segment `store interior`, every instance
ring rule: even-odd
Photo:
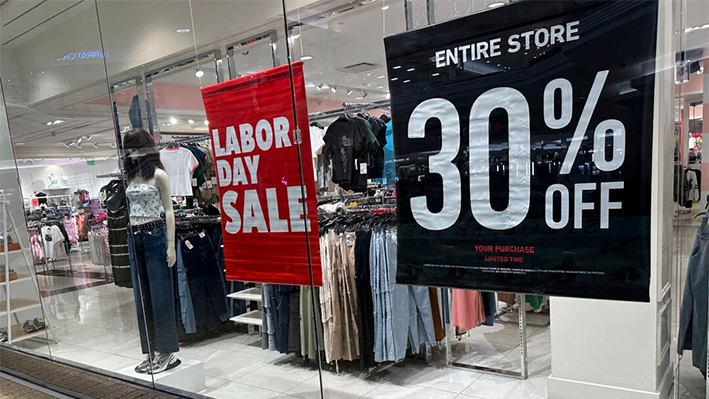
[[[547,377],[551,374],[550,309],[548,297],[502,293],[470,293],[434,287],[428,294],[436,337],[394,358],[368,363],[365,355],[335,359],[321,355],[322,374],[304,342],[313,338],[313,327],[305,328],[292,317],[289,327],[298,332],[300,344],[291,341],[286,349],[269,347],[264,327],[262,284],[226,281],[222,266],[209,276],[223,282],[224,296],[207,288],[199,305],[205,313],[192,333],[178,314],[181,368],[187,370],[174,379],[131,371],[143,359],[134,292],[124,265],[114,259],[116,243],[111,242],[111,186],[122,177],[116,136],[140,126],[153,133],[163,151],[191,148],[210,153],[209,126],[199,88],[285,64],[289,60],[303,60],[310,125],[322,126],[322,133],[344,113],[360,113],[385,122],[390,111],[383,37],[428,24],[423,2],[416,3],[407,22],[404,0],[294,0],[282,1],[97,1],[33,1],[1,3],[0,76],[19,178],[25,219],[15,217],[7,234],[29,236],[23,271],[14,287],[26,300],[12,316],[23,328],[13,345],[54,359],[115,376],[215,398],[320,397],[321,380],[327,398],[547,398]],[[703,100],[707,98],[706,72],[702,69],[678,86],[677,118],[677,166],[701,171]],[[323,215],[334,205],[354,210],[393,210],[393,173],[386,175],[387,161],[380,177],[371,175],[366,189],[345,194],[318,167],[314,156]],[[178,233],[207,232],[219,263],[219,217],[206,209],[215,203],[215,172],[205,171],[193,195],[174,196]],[[703,207],[699,177],[687,178],[687,188],[678,201],[675,232],[677,293],[682,291],[689,256],[699,221],[693,218]],[[681,398],[704,398],[704,380],[687,355],[679,359]],[[435,22],[483,11],[505,1],[470,0],[465,6],[442,1],[436,9]],[[686,48],[709,48],[706,29],[685,31]],[[304,318],[309,286],[291,290],[301,306],[294,312]],[[687,14],[686,26],[701,26],[700,15]],[[449,305],[457,299],[471,307]],[[682,300],[674,297],[675,315]]]

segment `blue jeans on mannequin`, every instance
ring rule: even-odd
[[[161,226],[146,230],[137,234],[127,233],[132,235],[134,246],[130,244],[130,236],[128,243],[132,279],[142,351],[145,355],[154,350],[161,353],[173,353],[179,351],[179,345],[176,321],[175,296],[173,281],[173,270],[167,264],[167,235],[165,227]]]

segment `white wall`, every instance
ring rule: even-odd
[[[95,176],[106,174],[119,172],[117,160],[96,160],[94,165],[87,165],[85,161],[64,159],[60,160],[45,160],[45,162],[35,161],[35,164],[27,163],[19,163],[18,167],[23,198],[27,198],[35,191],[41,191],[48,183],[47,177],[52,173],[58,176],[66,175],[69,179],[71,192],[82,189],[88,190],[92,198],[96,198],[101,188],[111,180],[110,178],[98,178]]]

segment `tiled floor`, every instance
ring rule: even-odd
[[[529,327],[529,364],[530,378],[526,380],[468,369],[443,367],[444,349],[433,348],[433,364],[427,365],[422,361],[409,360],[364,374],[357,366],[339,363],[339,375],[335,367],[329,367],[321,373],[326,398],[420,398],[537,399],[546,397],[546,379],[551,369],[549,328]],[[114,373],[142,360],[132,290],[106,284],[48,296],[43,299],[48,318],[58,342],[49,348],[39,340],[23,341],[22,346],[62,359]],[[179,356],[204,362],[207,388],[199,393],[214,398],[320,398],[320,377],[315,362],[306,363],[298,357],[262,350],[259,337],[241,333],[230,333],[198,342],[181,345]],[[472,331],[468,337],[453,344],[454,359],[463,363],[519,370],[518,332],[516,324],[497,324],[493,327],[482,327]],[[100,272],[103,268],[93,267],[85,262],[74,262],[84,272]],[[51,284],[57,277],[40,279],[40,284]],[[68,287],[72,282],[61,280],[62,287]]]

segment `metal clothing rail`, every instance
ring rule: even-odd
[[[96,178],[122,178],[122,174],[118,173],[111,173],[107,174],[97,175]]]
[[[329,111],[312,113],[308,115],[310,122],[313,122],[330,118],[339,116],[341,113],[356,111],[365,111],[382,108],[386,108],[390,107],[390,100],[381,100],[381,101],[366,103],[343,103],[342,108]]]
[[[520,371],[500,369],[494,367],[475,365],[452,361],[451,337],[455,335],[455,328],[451,323],[446,323],[446,335],[445,339],[446,351],[446,361],[449,366],[488,372],[518,377],[524,381],[528,378],[527,332],[527,331],[526,312],[521,309],[518,313],[519,334],[520,344]],[[452,316],[452,291],[450,288],[449,297],[447,312]],[[517,302],[522,304],[526,303],[526,295],[522,294],[517,294]]]
[[[204,136],[183,139],[166,141],[161,141],[158,147],[163,148],[167,147],[171,145],[178,145],[193,144],[201,142],[210,140],[212,138],[208,135],[202,135]]]

